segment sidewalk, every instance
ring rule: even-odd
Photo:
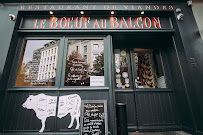
[[[128,135],[192,135],[183,131],[169,131],[167,132],[143,132],[137,133],[133,132],[129,132]]]

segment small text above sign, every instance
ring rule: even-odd
[[[24,11],[30,11],[37,10],[35,11],[52,10],[134,10],[132,11],[136,10],[140,11],[145,10],[154,11],[169,11],[174,9],[172,5],[146,5],[128,4],[121,4],[123,5],[117,4],[113,4],[115,5],[109,4],[97,4],[99,5],[89,4],[82,5],[78,4],[60,5],[50,5],[46,4],[44,5],[21,5],[19,6],[19,10]]]
[[[80,29],[87,30],[108,29],[108,30],[127,29],[155,29],[171,29],[169,18],[165,17],[149,16],[142,16],[144,17],[136,16],[121,16],[113,17],[101,16],[81,17],[73,17],[65,16],[51,17],[45,16],[39,17],[41,16],[37,17],[26,16],[25,18],[24,16],[23,22],[20,28],[21,29],[57,29],[82,30]]]

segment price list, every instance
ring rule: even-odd
[[[107,135],[105,134],[106,132],[106,118],[107,112],[105,110],[105,103],[101,103],[103,102],[99,103],[85,103],[83,104],[82,117],[82,122],[81,135]]]

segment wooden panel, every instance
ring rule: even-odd
[[[108,91],[104,90],[100,90],[102,91],[66,91],[60,92],[60,96],[64,95],[77,94],[81,97],[81,100],[107,100],[108,102]],[[57,118],[57,131],[79,131],[75,129],[76,125],[76,120],[74,121],[73,126],[73,127],[69,129],[68,127],[70,123],[71,117],[69,113],[68,115],[64,117],[61,119]],[[108,111],[108,112],[112,112],[110,111],[109,110],[112,108],[109,108],[109,102],[107,106],[108,107]],[[110,123],[110,117],[108,118],[109,122]],[[110,124],[109,124],[110,127],[111,124]],[[110,116],[109,114],[108,116]]]
[[[42,93],[43,93],[50,96],[58,96],[58,92],[54,91],[47,92],[43,91],[39,92],[30,92],[22,91],[20,92],[14,91],[12,92],[8,92],[6,95],[2,111],[0,117],[0,125],[1,129],[5,132],[15,131],[17,132],[24,131],[22,132],[28,131],[33,132],[37,132],[40,130],[41,126],[41,121],[37,118],[34,110],[29,110],[22,107],[22,105],[30,95],[36,95]],[[69,129],[68,128],[71,119],[70,114],[69,114],[64,117],[60,119],[61,118],[53,117],[48,117],[46,121],[45,128],[44,132],[65,131],[79,131],[77,130],[73,130],[76,125],[76,120],[74,123],[73,128]],[[81,98],[83,100],[107,100],[108,102],[108,90],[92,90],[86,91],[78,90],[80,91],[72,90],[67,90],[69,91],[64,91],[60,93],[60,96],[63,95],[78,94]],[[109,118],[109,123],[111,120],[109,116]],[[109,111],[112,108],[108,108]],[[57,119],[57,124],[56,122]]]
[[[172,95],[172,93],[168,92],[138,92],[136,95],[137,99],[136,100],[137,104],[138,118],[139,126],[160,126],[175,125],[175,116],[174,111],[175,113],[173,100]]]
[[[36,95],[41,93],[27,92],[9,92],[8,94],[7,92],[0,117],[0,127],[1,127],[3,131],[34,131],[38,132],[40,130],[41,126],[41,121],[37,118],[34,110],[29,110],[22,107],[22,105],[30,95]],[[53,117],[49,117],[48,119],[47,117],[45,131],[53,131],[54,127],[54,122],[55,118]],[[56,96],[56,94],[55,92],[51,93],[43,92],[44,94],[52,96]]]
[[[135,105],[134,92],[116,92],[116,103],[125,103],[126,105],[127,116],[127,120],[128,126],[137,126],[137,122],[135,121],[137,121],[136,114]]]

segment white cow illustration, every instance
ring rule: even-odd
[[[30,95],[27,99],[23,104],[22,106],[27,109],[32,109],[35,111],[37,118],[41,120],[42,126],[39,132],[43,132],[45,128],[45,123],[47,118],[51,116],[55,116],[56,115],[56,111],[57,97],[55,96],[48,96],[44,94],[40,94],[36,95]],[[71,95],[60,96],[59,99],[58,112],[57,117],[61,118],[66,116],[66,115],[70,113],[71,118],[71,122],[68,128],[71,128],[73,125],[74,120],[76,119],[77,124],[75,129],[79,129],[79,123],[80,111],[81,99],[79,95],[75,94],[71,94]]]

